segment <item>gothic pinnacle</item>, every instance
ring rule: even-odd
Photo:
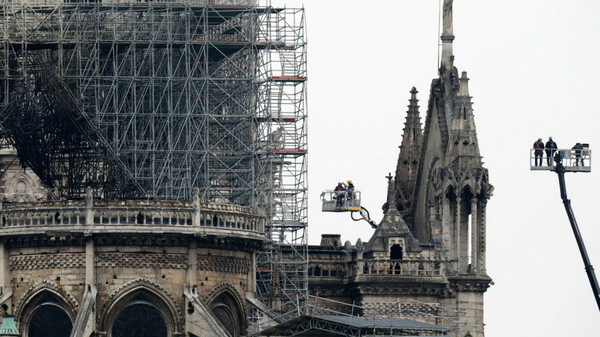
[[[386,177],[388,180],[388,190],[387,201],[388,209],[395,209],[396,207],[395,192],[395,181],[390,172]]]

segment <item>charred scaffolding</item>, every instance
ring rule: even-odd
[[[264,195],[268,214],[267,232],[276,244],[259,258],[258,295],[267,302],[276,294],[286,299],[305,298],[307,256],[305,231],[307,218],[306,185],[306,111],[305,107],[306,47],[303,10],[255,6],[253,0],[215,5],[204,2],[130,2],[16,3],[4,1],[0,5],[0,121],[4,135],[17,150],[20,161],[34,171],[57,198],[82,198],[87,186],[93,187],[95,196],[108,199],[141,198],[191,200],[196,187],[202,201],[221,201],[252,206]],[[276,253],[281,245],[293,247],[295,254],[283,256]]]

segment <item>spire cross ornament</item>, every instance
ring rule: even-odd
[[[391,171],[390,173],[389,171],[388,176],[384,177],[388,179],[388,182],[390,182],[393,177],[391,174]]]

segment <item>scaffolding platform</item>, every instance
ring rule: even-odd
[[[592,151],[587,147],[580,149],[557,149],[555,152],[560,154],[562,164],[566,172],[591,172],[592,156]],[[535,171],[555,171],[557,166],[553,158],[548,158],[546,150],[543,150],[543,155],[536,158],[535,149],[530,149],[530,170]]]

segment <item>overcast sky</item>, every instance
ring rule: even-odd
[[[600,336],[600,317],[576,243],[560,198],[556,173],[529,171],[529,149],[537,138],[553,136],[559,147],[571,147],[577,142],[589,143],[593,149],[599,144],[600,40],[600,2],[596,0],[506,0],[502,1],[454,0],[455,66],[468,72],[481,153],[495,189],[487,209],[487,270],[495,283],[485,295],[486,336],[546,337],[551,336]],[[332,189],[337,181],[352,179],[363,196],[363,202],[377,222],[382,218],[381,208],[386,196],[386,174],[395,170],[411,86],[417,86],[423,124],[431,80],[437,76],[438,14],[439,0],[345,1],[274,1],[273,5],[286,3],[288,7],[305,7],[308,31],[309,195],[309,243],[318,244],[322,233],[341,233],[343,241],[369,240],[372,230],[366,222],[352,222],[348,214],[328,214],[320,212],[319,195],[322,190]],[[597,215],[600,179],[596,172],[567,174],[567,188],[592,264],[600,271],[600,222]]]

